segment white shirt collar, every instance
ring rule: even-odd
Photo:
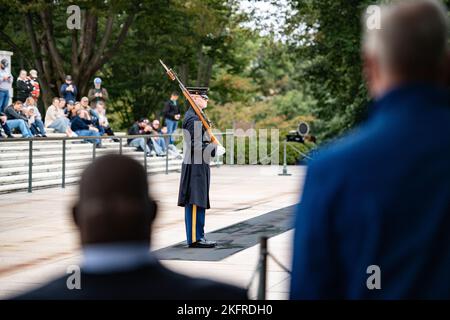
[[[90,273],[106,273],[126,271],[145,265],[151,264],[157,262],[156,258],[152,256],[148,245],[140,243],[111,243],[109,244],[99,244],[83,246],[83,258],[82,271]]]

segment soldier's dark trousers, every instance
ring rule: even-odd
[[[196,205],[185,205],[185,224],[186,228],[187,244],[189,245],[198,241],[204,237],[205,212],[205,208],[199,207]]]

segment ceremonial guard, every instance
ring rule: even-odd
[[[211,143],[211,139],[195,111],[190,107],[186,113],[182,124],[184,139],[184,159],[182,167],[178,202],[178,206],[185,207],[185,221],[187,240],[188,246],[192,248],[210,248],[215,247],[216,242],[206,240],[204,232],[205,218],[205,210],[210,208],[209,194],[210,182],[210,159],[215,156],[217,144]],[[206,109],[208,99],[207,92],[208,88],[186,88],[197,106],[201,110]]]

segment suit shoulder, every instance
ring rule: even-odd
[[[372,159],[374,155],[378,154],[389,142],[384,136],[384,132],[372,124],[368,124],[357,128],[340,138],[326,145],[319,150],[311,164],[311,168],[319,168],[322,170],[326,167],[338,168],[342,171],[347,169],[352,170],[356,169],[351,164],[359,164]]]
[[[42,286],[16,296],[11,298],[14,300],[48,300],[63,299],[65,295],[64,293],[68,291],[66,282],[67,278],[65,277],[57,278]]]
[[[166,273],[166,278],[170,278],[176,284],[179,289],[183,287],[183,294],[188,295],[184,298],[196,300],[200,299],[203,300],[248,300],[247,290],[231,285],[203,278],[193,278],[164,268],[164,272]]]
[[[210,280],[200,279],[195,279],[199,288],[199,292],[200,292],[204,295],[203,299],[226,300],[248,300],[247,292],[245,289],[230,285]]]

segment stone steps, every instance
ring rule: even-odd
[[[38,181],[50,180],[55,179],[62,179],[62,164],[59,168],[49,169],[45,170],[38,168],[33,167],[32,176],[33,182]],[[28,181],[28,169],[26,169],[17,174],[12,174],[1,177],[0,182],[0,186],[4,185],[8,185],[14,183],[23,183]],[[68,177],[80,175],[85,166],[91,162],[89,161],[85,161],[82,163],[77,163],[76,165],[70,164],[66,169],[65,173],[67,178]],[[147,164],[147,168],[149,173],[153,171],[165,171],[165,161],[152,161],[148,159]],[[182,160],[169,160],[169,167],[173,167],[175,165],[181,167]]]
[[[25,142],[9,143],[0,143],[0,153],[23,152],[28,152],[28,148],[29,144]],[[40,142],[33,142],[33,151],[62,151],[62,141]],[[87,143],[75,142],[66,142],[66,150],[77,150],[86,148]],[[119,143],[109,143],[105,141],[104,144],[112,147],[117,144],[117,148],[119,148]],[[127,147],[125,141],[122,147]]]
[[[55,158],[62,158],[63,153],[62,150],[57,150],[41,151],[33,149],[33,163],[34,159]],[[28,151],[14,152],[2,154],[0,152],[0,159],[6,162],[12,160],[25,160],[28,162],[29,155]],[[93,158],[93,152],[92,143],[84,148],[73,150],[75,149],[66,149],[66,157],[75,156],[81,156],[81,155]],[[108,148],[102,149],[95,149],[95,155],[99,156],[103,154],[114,153],[119,153],[119,148]],[[142,154],[142,158],[143,156],[142,152],[137,152],[135,148],[129,147],[122,147],[122,154],[135,155]]]
[[[28,179],[29,175],[28,160],[29,159],[28,142],[4,142],[0,141],[0,194],[28,190]],[[33,141],[32,190],[62,186],[62,141],[45,140]],[[78,140],[74,141],[66,141],[66,162],[65,181],[66,185],[75,184],[79,179],[82,171],[93,159],[92,149],[92,144],[88,143],[80,143]],[[166,169],[166,157],[146,157],[148,174],[163,173]],[[119,148],[120,144],[109,140],[103,140],[104,149],[95,149],[96,157],[110,153],[119,153]],[[126,139],[123,139],[122,153],[126,155],[134,158],[141,163],[144,164],[144,153],[135,150],[135,148],[126,146]],[[181,169],[182,160],[170,156],[168,163],[168,171],[176,171]],[[49,137],[61,136],[62,135],[49,133]]]
[[[32,189],[35,190],[54,187],[61,187],[62,183],[62,175],[59,173],[50,177],[48,176],[41,180],[37,180],[33,177]],[[0,184],[0,194],[15,192],[24,191],[28,190],[28,177],[20,182],[16,182],[4,185]],[[76,184],[79,180],[81,175],[82,169],[77,170],[66,171],[66,176],[65,181],[66,185]],[[165,166],[163,167],[148,167],[147,173],[154,174],[161,173],[165,172]],[[169,172],[177,171],[181,169],[181,160],[179,164],[169,164]]]

